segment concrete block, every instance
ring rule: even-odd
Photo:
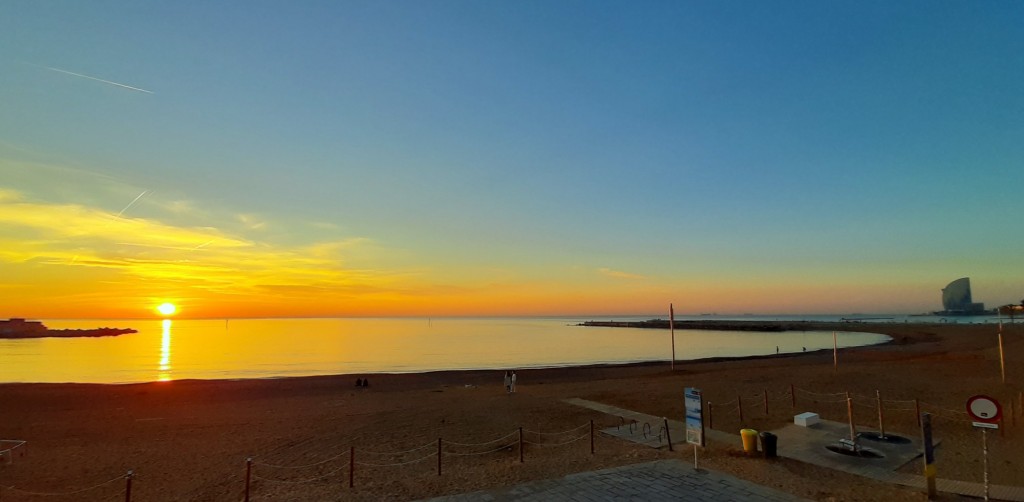
[[[796,425],[806,427],[814,425],[820,422],[818,414],[810,412],[806,412],[794,416],[794,422]]]

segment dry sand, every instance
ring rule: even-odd
[[[35,492],[67,492],[89,487],[134,469],[133,501],[239,501],[243,497],[246,457],[255,457],[252,500],[404,500],[458,493],[662,458],[691,458],[689,448],[673,454],[598,435],[592,456],[588,438],[561,446],[527,446],[522,464],[516,448],[480,455],[444,455],[441,476],[437,475],[436,442],[444,437],[446,452],[471,453],[486,451],[518,439],[518,428],[552,434],[593,422],[598,428],[616,425],[620,418],[564,404],[564,398],[579,397],[654,415],[682,419],[684,386],[701,387],[708,401],[724,403],[743,395],[746,421],[741,424],[735,413],[715,408],[714,428],[737,434],[741,426],[771,431],[792,421],[789,384],[798,386],[798,411],[817,411],[826,419],[845,421],[845,403],[813,403],[805,392],[855,394],[857,423],[868,428],[878,423],[872,399],[877,388],[886,400],[922,400],[926,411],[935,411],[935,434],[943,439],[937,451],[939,477],[979,482],[982,478],[980,436],[963,415],[965,399],[982,392],[1002,400],[1007,417],[1002,433],[990,434],[990,478],[995,484],[1021,485],[1024,425],[1018,401],[1024,380],[1024,326],[1006,325],[1007,384],[1001,384],[996,331],[994,325],[813,325],[809,329],[875,331],[893,336],[890,345],[840,350],[839,372],[833,372],[831,351],[784,356],[678,363],[672,372],[667,363],[519,371],[518,393],[507,396],[502,387],[502,370],[371,376],[369,389],[355,389],[357,375],[245,381],[181,381],[132,385],[0,384],[0,438],[28,440],[28,448],[16,450],[13,464],[0,467],[0,485]],[[737,445],[711,444],[703,454],[703,465],[812,500],[898,500],[922,497],[913,491],[785,459],[772,462],[741,456]],[[0,500],[123,500],[123,479],[100,488],[68,497],[38,497],[4,488]],[[913,411],[889,411],[886,430],[913,437],[919,434]],[[586,434],[586,427],[564,435],[525,434],[534,442],[560,443]],[[377,467],[357,464],[353,488],[348,487],[347,459],[352,445],[360,464],[412,463]],[[769,391],[770,413],[766,416],[758,394]],[[512,434],[510,439],[472,447],[452,443],[484,443]],[[919,459],[905,467],[904,472],[920,472]],[[295,466],[318,463],[310,468],[289,469],[267,465]],[[1011,397],[1016,406],[1013,421],[1009,419]],[[421,448],[402,455],[379,454]]]

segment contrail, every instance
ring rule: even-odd
[[[126,206],[116,215],[121,218],[121,215],[131,207],[140,199],[150,191],[145,190],[141,193]]]
[[[54,71],[80,77],[89,79],[113,85],[132,90],[151,94],[155,94],[154,92],[120,83],[107,80],[91,76],[73,72],[57,68],[45,66],[42,66],[43,68]]]

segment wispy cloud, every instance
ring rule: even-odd
[[[622,271],[615,270],[607,268],[601,268],[597,270],[601,274],[608,277],[619,279],[625,279],[632,280],[645,279],[645,276]]]
[[[53,67],[41,66],[43,68],[53,71],[79,77],[93,80],[123,88],[144,93],[155,94],[153,91],[148,90],[100,78]]]

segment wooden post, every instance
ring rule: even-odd
[[[709,401],[707,405],[708,417],[708,427],[709,429],[713,429],[713,419],[712,406],[712,402]]]
[[[851,398],[849,392],[846,392],[846,397],[848,408],[848,413],[850,428],[850,439],[854,444],[855,449],[856,447],[856,432],[854,420],[853,409],[853,403]]]
[[[523,435],[523,431],[522,427],[519,427],[519,459],[520,463],[524,463],[524,452],[523,450],[524,446]]]
[[[739,420],[742,427],[743,419],[742,400],[741,396],[737,395],[738,406],[738,408]]]
[[[250,502],[250,487],[251,475],[252,461],[252,457],[248,457],[246,461],[246,466],[245,489],[244,502]]]
[[[350,446],[350,454],[349,483],[349,487],[352,488],[354,487],[354,468],[355,464],[354,457],[354,446]]]
[[[129,470],[127,473],[126,478],[125,502],[131,502],[131,489],[132,483],[133,471]]]
[[[593,420],[590,420],[590,438],[591,454],[595,454],[594,439],[594,425]]]
[[[438,476],[441,476],[442,470],[442,465],[441,461],[442,453],[442,440],[439,436],[438,440],[437,457],[437,470]]]
[[[876,396],[879,424],[880,438],[885,438],[884,420],[883,413],[882,400],[880,396],[880,391],[876,389]]]
[[[914,400],[917,419],[917,421],[919,428],[922,427],[920,404],[919,399],[915,398]]]
[[[767,389],[764,389],[764,403],[765,415],[767,416],[769,415],[768,398],[768,393]]]
[[[667,417],[663,417],[664,426],[665,428],[669,451],[674,451],[671,439],[668,421],[667,422]]]
[[[796,409],[796,402],[795,389],[793,384],[791,382],[790,387],[790,389],[791,399],[793,411],[797,410]]]

